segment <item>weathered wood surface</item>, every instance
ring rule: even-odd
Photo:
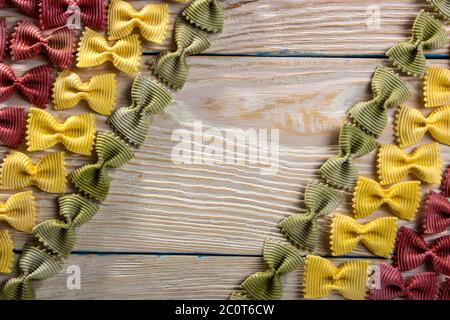
[[[303,190],[308,181],[317,177],[316,171],[327,158],[337,152],[337,135],[348,108],[355,103],[372,98],[369,85],[375,66],[387,63],[382,59],[356,58],[299,58],[219,56],[189,58],[191,72],[186,87],[175,94],[175,102],[163,112],[155,116],[148,140],[136,153],[136,158],[121,169],[111,171],[113,181],[110,195],[95,218],[79,230],[76,251],[108,254],[72,255],[67,263],[79,265],[82,270],[82,291],[65,290],[66,275],[64,271],[56,278],[37,284],[39,298],[225,298],[248,275],[263,268],[261,257],[231,257],[237,255],[260,255],[264,238],[283,239],[276,225],[282,218],[303,211]],[[420,8],[428,6],[421,1],[370,2],[364,1],[237,1],[223,1],[226,9],[226,32],[215,36],[214,45],[208,52],[231,54],[248,53],[266,55],[313,53],[333,54],[381,54],[394,43],[407,38],[412,21]],[[172,134],[181,128],[192,134],[195,121],[201,121],[205,130],[216,129],[215,137],[221,142],[226,129],[278,129],[280,134],[279,169],[275,175],[261,175],[261,169],[267,165],[241,164],[174,164],[171,154],[177,142],[172,140]],[[55,217],[57,212],[56,195],[46,194],[35,189],[40,221]],[[365,12],[370,4],[379,4],[382,8],[382,31],[365,30]],[[119,86],[117,107],[130,105],[129,91],[133,77],[118,73]],[[294,273],[287,278],[286,298],[299,299],[300,273]],[[320,220],[324,231],[315,253],[329,256],[328,234],[330,218]],[[375,152],[357,161],[361,174],[373,177]],[[407,78],[414,93],[408,104],[421,107],[421,81]],[[85,70],[75,69],[85,80],[95,73],[116,72],[110,64]],[[68,172],[87,162],[89,158],[67,153]],[[12,65],[19,73],[46,61],[41,57]],[[88,108],[83,105],[67,111],[51,113],[62,120],[76,113],[88,112]],[[18,251],[31,236],[11,230],[15,246]],[[394,142],[391,122],[380,141]],[[1,105],[27,105],[18,95]],[[444,165],[450,165],[450,148],[442,146]],[[350,215],[350,198],[348,194],[346,203],[338,212]],[[364,248],[358,247],[351,255],[371,257]],[[427,63],[448,67],[448,60],[436,59]],[[104,116],[97,116],[98,129],[106,129]],[[183,6],[171,4],[172,20]],[[412,227],[420,225],[420,211],[415,222],[399,222]],[[4,200],[15,191],[0,191],[0,200]],[[367,219],[389,214],[384,208]],[[32,153],[33,159],[39,159],[45,152]],[[8,9],[8,15],[14,20],[19,16]],[[144,50],[160,50],[159,46],[147,46]],[[148,72],[143,62],[150,56],[143,56],[142,72]],[[132,1],[139,9],[145,1]],[[171,256],[176,253],[200,256]],[[8,149],[0,147],[1,158]],[[447,48],[432,53],[449,53]],[[229,256],[211,257],[215,253]],[[202,148],[198,154],[205,155],[206,151]]]
[[[225,9],[225,33],[215,35],[214,45],[206,52],[224,54],[290,55],[309,54],[340,55],[383,54],[393,45],[410,37],[412,24],[418,12],[423,9],[433,12],[432,7],[423,0],[403,0],[391,1],[369,0],[276,0],[220,0]],[[175,19],[186,5],[173,2],[169,0],[152,0],[153,3],[164,2],[169,4],[170,20],[166,42],[162,45],[143,43],[143,51],[152,51],[164,49],[172,42],[172,32]],[[4,15],[9,17],[8,23],[10,30],[21,15],[11,8]],[[138,11],[150,2],[130,0],[130,2]],[[433,52],[433,54],[448,54],[448,47]],[[379,16],[379,24],[374,19]]]

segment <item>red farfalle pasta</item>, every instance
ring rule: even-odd
[[[450,168],[447,168],[447,169],[444,174],[440,188],[441,190],[441,194],[446,197],[450,197]]]
[[[18,107],[8,107],[0,109],[0,142],[5,145],[11,148],[16,148],[21,141],[24,135],[26,120],[26,113],[24,108]]]
[[[11,4],[12,5],[17,8],[20,12],[28,16],[33,17],[38,17],[39,13],[39,0],[9,0]]]
[[[427,244],[421,235],[415,231],[403,226],[398,231],[395,250],[393,258],[395,266],[401,271],[405,271],[413,269],[425,263],[432,267],[432,270],[448,275],[450,275],[450,236],[445,236],[435,239],[431,244]]]
[[[438,274],[433,272],[426,272],[418,273],[406,280],[404,280],[400,271],[388,264],[381,264],[379,267],[379,287],[372,289],[370,297],[373,300],[391,300],[400,297],[410,300],[431,300],[435,299],[438,286]]]
[[[11,98],[16,91],[21,94],[24,99],[30,103],[40,107],[45,108],[48,103],[52,84],[52,73],[49,65],[42,65],[29,70],[21,76],[16,76],[14,72],[10,66],[0,63],[0,102],[3,102]]]
[[[433,234],[445,231],[450,224],[450,203],[447,198],[442,195],[441,193],[437,193],[433,191],[430,191],[427,198],[424,211],[423,224],[423,229],[425,234]]]
[[[37,55],[42,52],[44,52],[51,63],[61,69],[67,69],[71,63],[75,44],[75,36],[74,32],[65,26],[52,31],[50,34],[44,36],[41,30],[31,22],[27,20],[21,20],[18,23],[11,38],[11,44],[10,48],[12,60],[14,61],[27,59]]]
[[[440,285],[438,293],[437,300],[450,300],[450,278],[446,278],[444,282]]]
[[[40,18],[41,22],[41,26],[43,30],[53,29],[66,25],[70,17],[79,11],[81,23],[85,26],[98,31],[100,30],[104,30],[106,22],[106,17],[105,10],[106,2],[103,0],[41,0],[41,14]]]
[[[6,18],[2,18],[4,17],[0,18],[0,63],[4,61],[6,48],[7,44],[7,36],[6,32],[7,32]]]

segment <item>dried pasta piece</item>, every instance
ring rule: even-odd
[[[108,123],[115,132],[121,136],[127,141],[138,146],[144,143],[148,133],[151,122],[150,115],[162,111],[166,106],[170,104],[173,98],[171,93],[163,87],[159,85],[146,76],[139,74],[133,83],[131,94],[132,102],[129,107],[123,107],[114,112],[112,116],[108,119]]]
[[[339,292],[344,298],[354,300],[364,300],[366,296],[368,276],[369,261],[363,260],[356,260],[345,262],[338,267],[328,260],[318,256],[308,255],[305,262],[304,281],[304,298],[315,299],[327,296],[333,291]]]
[[[317,219],[331,213],[339,206],[343,203],[343,195],[336,190],[328,186],[317,181],[312,181],[306,187],[304,199],[306,208],[306,212],[302,214],[294,214],[281,221],[279,225],[286,238],[293,244],[301,248],[309,250],[313,250],[315,247],[319,238],[320,230]]]
[[[25,120],[26,113],[24,108],[20,107],[7,107],[0,109],[0,142],[5,145],[13,149],[17,147],[20,143],[22,139],[24,134],[26,121]]]
[[[108,61],[111,61],[115,67],[119,70],[129,74],[132,74],[138,71],[140,63],[140,58],[142,54],[139,35],[133,34],[115,42],[111,47],[104,36],[87,27],[83,34],[79,44],[77,56],[77,67],[84,68],[100,65]]]
[[[52,82],[52,73],[49,65],[42,65],[29,70],[19,77],[14,74],[14,72],[10,66],[0,63],[0,102],[4,102],[11,98],[16,91],[21,94],[24,99],[30,103],[38,106],[44,109],[48,103]]]
[[[358,170],[353,161],[356,158],[364,156],[377,148],[377,142],[373,137],[368,135],[355,126],[345,123],[341,129],[339,138],[340,154],[330,158],[323,164],[319,170],[321,177],[326,180],[329,185],[341,189],[350,190],[354,185],[358,176]]]
[[[36,218],[35,199],[32,191],[26,191],[13,195],[4,203],[0,205],[0,221],[4,221],[17,230],[25,232],[31,232],[36,223]]]
[[[59,197],[59,212],[62,219],[51,219],[38,224],[33,230],[33,231],[40,242],[44,244],[46,248],[59,255],[65,257],[69,256],[75,245],[76,241],[76,232],[77,228],[89,221],[97,212],[99,208],[96,204],[78,194],[70,194]]]
[[[450,20],[450,2],[447,0],[427,0],[427,2],[431,4],[435,10],[436,11],[443,17],[448,20],[449,18]]]
[[[431,66],[426,68],[426,74],[424,78],[423,89],[424,105],[428,108],[433,107],[437,107],[445,105],[450,105],[450,70],[441,67],[435,66]]]
[[[3,62],[5,57],[8,40],[7,39],[7,29],[6,18],[2,17],[0,19],[0,63]]]
[[[216,0],[195,0],[188,6],[185,9],[182,13],[183,17],[190,23],[199,28],[206,31],[215,33],[223,31],[224,19],[224,12],[223,8],[220,3]]]
[[[435,299],[438,286],[438,274],[431,272],[423,272],[415,274],[407,280],[404,279],[400,271],[390,265],[384,263],[379,266],[379,288],[372,288],[370,298],[373,300],[391,300],[400,297],[410,300],[433,300]]]
[[[294,247],[288,244],[284,244],[278,241],[270,240],[266,240],[264,244],[263,258],[269,268],[265,271],[261,272],[257,272],[247,278],[241,285],[241,287],[247,296],[255,300],[268,300],[281,299],[283,294],[283,285],[281,280],[281,276],[286,273],[292,272],[297,269],[304,260],[304,255]]]
[[[13,251],[13,244],[9,234],[8,230],[0,230],[0,273],[10,273],[12,268],[14,254]]]
[[[117,136],[111,133],[100,131],[97,135],[95,147],[98,159],[96,163],[85,165],[73,171],[70,175],[71,180],[77,189],[87,195],[98,200],[105,200],[109,191],[110,185],[110,178],[107,169],[118,168],[130,161],[134,156],[130,147]]]
[[[78,15],[81,23],[85,26],[98,31],[104,30],[106,22],[106,0],[41,0],[41,17],[40,15],[41,26],[43,30],[54,29],[60,27],[65,26],[72,16]]]
[[[437,296],[437,300],[450,300],[450,278],[448,277],[447,277],[444,282],[440,285]]]
[[[47,33],[44,35],[42,31],[38,27],[28,20],[20,20],[17,24],[11,37],[11,42],[10,49],[12,61],[25,60],[43,53],[46,55],[51,64],[61,69],[66,69],[71,65],[74,48],[76,42],[74,32],[67,27],[62,27]]]
[[[127,2],[120,0],[112,0],[109,7],[108,24],[108,40],[114,40],[123,39],[131,34],[135,28],[139,29],[140,33],[147,41],[159,44],[164,42],[166,35],[169,18],[168,5],[163,3],[153,3],[146,5],[143,9],[138,12]]]
[[[353,196],[353,210],[355,218],[362,218],[369,215],[385,204],[389,207],[390,211],[396,216],[409,221],[413,220],[420,204],[420,181],[411,181],[401,182],[393,185],[388,188],[383,188],[379,183],[374,180],[363,177],[359,177]]]
[[[60,73],[53,86],[53,110],[63,110],[72,108],[77,105],[83,100],[85,100],[90,108],[94,111],[100,114],[105,115],[110,115],[117,98],[117,84],[116,75],[112,73],[94,76],[86,82],[82,82],[81,78],[76,74],[67,70]]]
[[[440,48],[444,46],[449,42],[446,34],[446,30],[443,24],[431,16],[430,14],[423,10],[421,10],[414,23],[412,30],[412,36],[410,40],[396,45],[389,49],[386,54],[393,65],[406,74],[418,77],[423,77],[425,72],[426,64],[426,60],[423,49],[429,49],[431,50]]]
[[[15,278],[10,279],[0,285],[0,299],[11,300],[32,300],[36,298],[36,294],[32,285],[33,281],[45,280],[54,276],[62,269],[63,264],[57,256],[53,255],[38,247],[29,245],[24,247],[22,255],[19,262],[19,275]]]
[[[331,226],[330,239],[331,251],[333,256],[340,256],[350,252],[356,247],[358,243],[362,243],[370,252],[378,256],[389,258],[394,247],[395,236],[397,229],[397,217],[384,217],[375,219],[365,224],[360,224],[354,219],[348,216],[339,214],[335,214]]]
[[[383,144],[379,149],[377,160],[377,166],[379,179],[381,185],[387,185],[401,181],[410,173],[411,173],[420,180],[432,184],[438,184],[441,180],[441,158],[439,146],[437,143],[429,143],[418,147],[408,154],[395,145],[389,144]]]
[[[157,57],[148,60],[148,63],[155,76],[167,85],[174,89],[182,89],[187,79],[188,73],[187,57],[195,54],[199,54],[209,48],[211,44],[207,33],[194,27],[183,19],[178,17],[175,24],[174,39],[175,37],[176,50],[172,52],[168,51],[161,52]]]
[[[378,66],[373,76],[371,84],[372,87],[373,99],[369,101],[361,102],[354,105],[347,113],[356,125],[366,132],[375,137],[380,136],[387,124],[388,120],[387,109],[390,108],[396,107],[405,102],[411,95],[409,88],[406,82],[393,72],[387,68]]]
[[[433,192],[435,191],[430,191],[427,197],[424,210],[423,225],[424,234],[433,234],[442,232],[446,230],[450,225],[450,203],[447,197],[439,193]]]
[[[1,167],[0,168],[0,180],[2,189],[21,189],[33,185],[44,191],[52,193],[64,193],[66,178],[64,159],[64,152],[57,152],[48,154],[40,160],[34,165],[31,159],[26,155],[18,151],[12,150],[4,159]]]
[[[26,15],[32,17],[38,17],[39,15],[39,0],[8,0],[10,4],[16,8],[17,10]],[[7,0],[2,0],[0,2],[3,1],[4,4],[3,7],[5,6]],[[1,4],[0,8],[2,8]]]
[[[26,141],[27,140],[28,151],[34,151],[45,150],[61,142],[69,151],[84,155],[91,155],[92,150],[95,138],[95,119],[93,115],[89,113],[69,117],[63,124],[58,123],[56,119],[48,112],[35,108],[31,108],[28,120]]]
[[[427,263],[433,271],[445,274],[450,276],[450,236],[444,236],[436,239],[429,244],[426,243],[422,235],[413,230],[403,226],[398,231],[394,256],[394,266],[401,271],[406,271],[414,269],[422,265]]]
[[[422,139],[428,131],[435,140],[443,144],[450,145],[450,105],[437,108],[427,117],[423,116],[421,112],[417,109],[402,105],[398,110],[395,121],[395,127],[397,140],[401,149],[415,144]]]

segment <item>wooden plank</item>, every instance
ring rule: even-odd
[[[415,17],[421,9],[433,10],[424,0],[404,0],[380,2],[379,0],[356,0],[352,1],[342,0],[318,0],[314,1],[304,0],[220,0],[225,9],[225,32],[213,36],[214,44],[207,52],[212,53],[230,54],[287,55],[312,54],[339,55],[383,54],[393,45],[408,38]],[[170,20],[167,40],[162,46],[149,43],[143,45],[144,51],[151,51],[165,49],[172,41],[172,31],[175,19],[186,5],[162,0],[155,0],[151,2],[168,2],[170,10]],[[9,27],[12,28],[15,22],[22,16],[13,9],[1,11],[1,15],[7,16]],[[137,1],[131,0],[130,3],[137,9],[142,9],[149,1]],[[448,55],[448,47],[431,52]],[[379,25],[372,19],[379,14],[380,20]]]
[[[371,99],[369,84],[374,68],[385,61],[376,59],[324,59],[302,58],[195,57],[190,59],[191,73],[185,89],[175,94],[175,102],[162,113],[155,115],[149,138],[143,147],[136,152],[136,158],[121,169],[112,171],[113,184],[110,195],[97,216],[80,230],[76,250],[87,251],[172,252],[247,254],[259,254],[263,242],[267,237],[282,238],[276,224],[283,218],[304,209],[302,194],[308,181],[317,177],[316,171],[327,158],[337,152],[337,137],[339,128],[345,118],[345,111],[354,103]],[[279,169],[276,175],[261,175],[262,164],[175,164],[170,154],[178,142],[170,138],[175,130],[183,129],[192,134],[195,120],[201,120],[204,127],[220,130],[215,134],[219,140],[225,129],[280,129],[280,156]],[[39,222],[56,215],[56,196],[38,192]],[[117,106],[129,105],[129,89],[132,79],[129,75],[119,74],[119,99]],[[375,152],[357,161],[362,175],[373,176]],[[420,107],[421,85],[418,80],[409,79],[415,96],[408,103]],[[70,170],[88,161],[86,157],[67,154],[67,164]],[[316,253],[329,254],[327,232],[324,232]],[[62,120],[70,115],[88,110],[84,105],[71,110],[55,113]],[[83,77],[107,71],[103,66],[80,71]],[[20,249],[28,236],[14,231],[15,246]],[[391,124],[380,141],[394,142]],[[444,165],[450,164],[450,148],[442,146]],[[339,212],[349,214],[349,199],[347,195],[347,203]],[[98,127],[104,128],[105,117],[98,116]],[[20,98],[15,97],[8,104],[24,104]],[[366,249],[358,248],[353,254],[367,255]],[[446,65],[444,60],[431,60],[430,64]],[[326,231],[330,222],[327,217],[322,222]],[[415,228],[420,222],[402,223]],[[383,209],[368,219],[387,213]],[[17,64],[17,71],[25,69],[24,64]],[[39,158],[44,153],[34,153],[33,158]],[[1,156],[8,149],[1,148]],[[1,199],[5,198],[7,193],[1,193]],[[199,154],[206,154],[203,148]]]
[[[33,283],[38,299],[169,299],[227,299],[232,291],[238,289],[243,280],[252,273],[265,270],[265,265],[260,257],[207,257],[185,256],[153,256],[131,255],[72,255],[68,260],[63,270],[56,276],[48,280]],[[283,276],[284,298],[294,300],[303,299],[303,265],[298,270]],[[69,290],[67,286],[68,278],[78,266],[79,270],[81,290]],[[343,299],[336,291],[322,299]],[[424,271],[423,267],[419,269],[403,273],[404,278],[410,277],[413,273]],[[373,267],[386,261],[377,259],[370,262]],[[333,263],[338,265],[348,260],[342,259],[332,259]],[[7,279],[3,274],[0,281]]]

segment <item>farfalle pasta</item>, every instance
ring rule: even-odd
[[[114,112],[112,116],[108,119],[108,123],[114,131],[127,141],[135,145],[142,145],[147,137],[151,122],[150,115],[162,111],[166,106],[170,104],[173,98],[171,93],[166,89],[142,74],[139,74],[134,81],[131,91],[132,104],[128,107],[123,107]]]
[[[402,105],[399,109],[396,116],[395,125],[396,135],[400,148],[404,148],[415,144],[422,139],[428,131],[435,140],[443,144],[450,145],[450,105],[441,107],[435,109],[426,117],[417,109]]]
[[[6,2],[8,1],[10,5],[14,7],[19,11],[24,14],[31,17],[37,17],[39,14],[39,1],[41,0],[0,0],[0,8],[2,8],[6,7]]]
[[[25,120],[26,113],[24,108],[20,107],[8,107],[0,109],[0,143],[1,143],[11,148],[16,148],[22,140],[25,130],[26,121]]]
[[[59,197],[59,209],[60,219],[50,219],[39,224],[32,230],[41,243],[43,243],[47,249],[58,255],[65,257],[69,256],[76,242],[76,229],[90,220],[97,212],[99,208],[96,204],[78,194],[70,194]]]
[[[95,119],[93,115],[89,113],[85,114],[70,116],[65,122],[61,124],[48,112],[35,108],[31,108],[28,119],[26,140],[27,140],[28,151],[34,151],[45,150],[59,143],[63,144],[68,151],[84,155],[90,155],[94,144],[95,136]]]
[[[38,27],[28,20],[20,20],[17,25],[11,37],[11,42],[10,49],[12,61],[24,60],[35,56],[41,53],[44,53],[50,62],[52,64],[61,69],[65,69],[69,67],[71,63],[75,44],[75,33],[67,27],[62,27],[44,35],[42,31]]]
[[[83,100],[85,100],[90,108],[91,109],[96,112],[103,115],[110,115],[117,98],[117,84],[116,75],[112,73],[94,76],[84,83],[77,74],[67,70],[60,73],[53,86],[53,110],[63,110],[72,108],[77,105]]]
[[[46,107],[48,103],[51,90],[52,80],[52,74],[50,66],[46,65],[39,66],[31,69],[26,72],[21,76],[16,76],[14,72],[10,66],[0,63],[0,103],[9,100],[16,91],[27,101],[42,108]]]
[[[77,67],[84,68],[100,65],[110,60],[116,68],[121,71],[129,74],[133,74],[138,70],[140,63],[140,58],[142,54],[139,35],[133,34],[115,42],[111,47],[105,37],[91,29],[86,28],[79,43],[77,58]]]
[[[182,89],[187,79],[188,73],[187,57],[191,55],[198,54],[209,48],[211,44],[207,33],[194,27],[183,19],[178,17],[175,24],[174,38],[176,46],[176,50],[172,52],[168,51],[161,52],[156,58],[151,58],[148,63],[155,76],[167,85],[174,89]]]
[[[281,279],[282,275],[296,270],[304,260],[304,256],[294,247],[288,244],[284,244],[278,241],[270,240],[266,240],[264,244],[263,258],[269,268],[265,271],[256,273],[248,277],[240,286],[245,291],[240,294],[234,294],[231,298],[235,295],[243,299],[247,297],[253,300],[268,300],[281,299],[283,294],[283,285]]]
[[[319,237],[320,231],[317,219],[333,212],[344,200],[342,195],[336,190],[328,186],[317,181],[313,181],[308,184],[305,191],[305,200],[306,212],[302,214],[295,214],[288,217],[281,221],[279,225],[282,231],[290,242],[299,247],[309,250],[313,250],[317,243]]]
[[[120,0],[112,0],[109,7],[108,22],[108,40],[114,40],[123,39],[131,34],[136,27],[139,31],[143,38],[150,42],[160,44],[164,42],[166,35],[169,18],[168,5],[163,3],[153,3],[146,5],[143,9],[138,12],[127,2]]]
[[[354,105],[347,113],[356,125],[366,132],[375,137],[380,136],[387,124],[388,118],[387,109],[398,106],[406,101],[410,97],[411,93],[407,84],[407,83],[389,69],[384,67],[378,66],[373,76],[371,84],[372,88],[373,99],[369,101],[361,102]]]
[[[183,17],[190,23],[199,28],[206,31],[215,33],[223,31],[224,19],[224,11],[218,0],[197,0],[188,5],[182,13]]]
[[[379,149],[377,161],[378,174],[380,183],[382,185],[386,185],[402,181],[410,173],[422,181],[432,184],[436,184],[440,183],[441,177],[441,157],[439,147],[437,143],[429,143],[418,147],[408,154],[395,145],[389,144],[383,144]]]
[[[424,105],[428,108],[433,107],[437,107],[446,105],[450,105],[450,70],[442,67],[435,66],[427,67],[423,85],[423,89]]]
[[[79,14],[80,22],[85,26],[95,30],[104,30],[106,22],[106,1],[102,0],[41,0],[41,13],[40,20],[42,29],[45,30],[58,28],[66,25],[70,17]]]
[[[409,41],[398,44],[389,49],[386,54],[391,62],[399,69],[406,74],[418,77],[423,77],[426,66],[426,60],[423,49],[437,49],[443,47],[449,42],[446,34],[446,30],[443,24],[434,18],[428,13],[426,11],[422,10],[416,18],[413,26],[411,39]]]
[[[2,17],[0,19],[0,62],[1,64],[4,60],[6,52],[7,44],[7,29],[6,18]]]
[[[13,244],[9,234],[8,230],[0,230],[0,273],[10,273],[12,268],[14,252],[13,254]]]
[[[427,2],[431,4],[435,10],[437,12],[443,17],[446,19],[450,19],[450,3],[446,0],[427,0]]]
[[[398,231],[395,250],[393,258],[394,260],[394,266],[398,268],[401,271],[406,271],[414,269],[424,264],[429,265],[433,271],[445,274],[450,276],[450,236],[445,236],[435,239],[429,244],[424,240],[423,236],[413,230],[403,226]]]
[[[305,262],[304,279],[304,297],[310,299],[315,299],[327,296],[333,291],[339,292],[344,298],[354,300],[362,300],[366,298],[369,262],[365,260],[355,260],[346,262],[337,267],[333,263],[326,259],[318,256],[308,255]]]
[[[36,298],[35,291],[32,285],[33,281],[45,280],[54,276],[62,269],[63,265],[58,257],[47,252],[43,249],[33,246],[25,246],[19,262],[19,275],[15,278],[10,279],[0,285],[0,299],[11,300],[31,300]]]
[[[388,188],[383,188],[379,183],[374,180],[363,177],[359,177],[353,196],[353,210],[355,218],[362,218],[371,214],[383,205],[387,205],[392,213],[399,218],[407,220],[412,220],[417,212],[420,202],[420,181],[411,181],[401,182],[393,185]]]
[[[350,190],[354,185],[358,176],[358,170],[353,161],[356,158],[364,156],[377,148],[377,142],[373,137],[368,135],[355,126],[345,123],[341,129],[339,137],[340,154],[330,158],[323,164],[319,170],[321,177],[326,180],[328,184],[337,188],[342,189]]]
[[[450,225],[450,203],[448,198],[439,193],[433,192],[435,191],[430,191],[427,197],[424,210],[423,225],[423,229],[425,234],[432,234],[442,232],[446,230]]]
[[[41,159],[34,165],[31,159],[26,155],[18,151],[12,150],[4,159],[0,171],[0,184],[2,189],[22,189],[27,187],[33,185],[44,191],[52,193],[60,193],[64,192],[66,180],[64,157],[64,152],[57,152],[48,154]]]
[[[437,296],[437,300],[450,300],[450,278],[446,278],[444,282],[442,282],[439,288]]]
[[[358,243],[362,243],[370,252],[378,256],[389,258],[394,247],[395,236],[397,229],[397,218],[393,217],[386,217],[378,218],[364,224],[360,224],[354,219],[348,216],[339,214],[335,214],[331,225],[330,242],[331,251],[333,256],[343,255],[351,252],[356,247]]]
[[[108,172],[108,169],[118,168],[130,161],[134,156],[129,146],[120,139],[120,138],[113,134],[100,131],[97,135],[95,146],[95,148],[97,155],[97,162],[93,164],[87,164],[73,171],[70,175],[70,177],[73,183],[78,190],[91,197],[98,200],[102,200],[106,199],[110,186],[110,180]]]
[[[35,199],[32,191],[26,191],[13,195],[4,203],[0,203],[0,221],[4,221],[17,230],[25,232],[31,232],[36,223],[36,218]]]
[[[400,297],[409,300],[433,300],[435,299],[438,286],[438,275],[433,272],[423,272],[415,274],[406,280],[403,277],[399,270],[387,264],[382,263],[379,267],[379,288],[375,288],[371,290],[370,298],[373,300],[392,300]]]

